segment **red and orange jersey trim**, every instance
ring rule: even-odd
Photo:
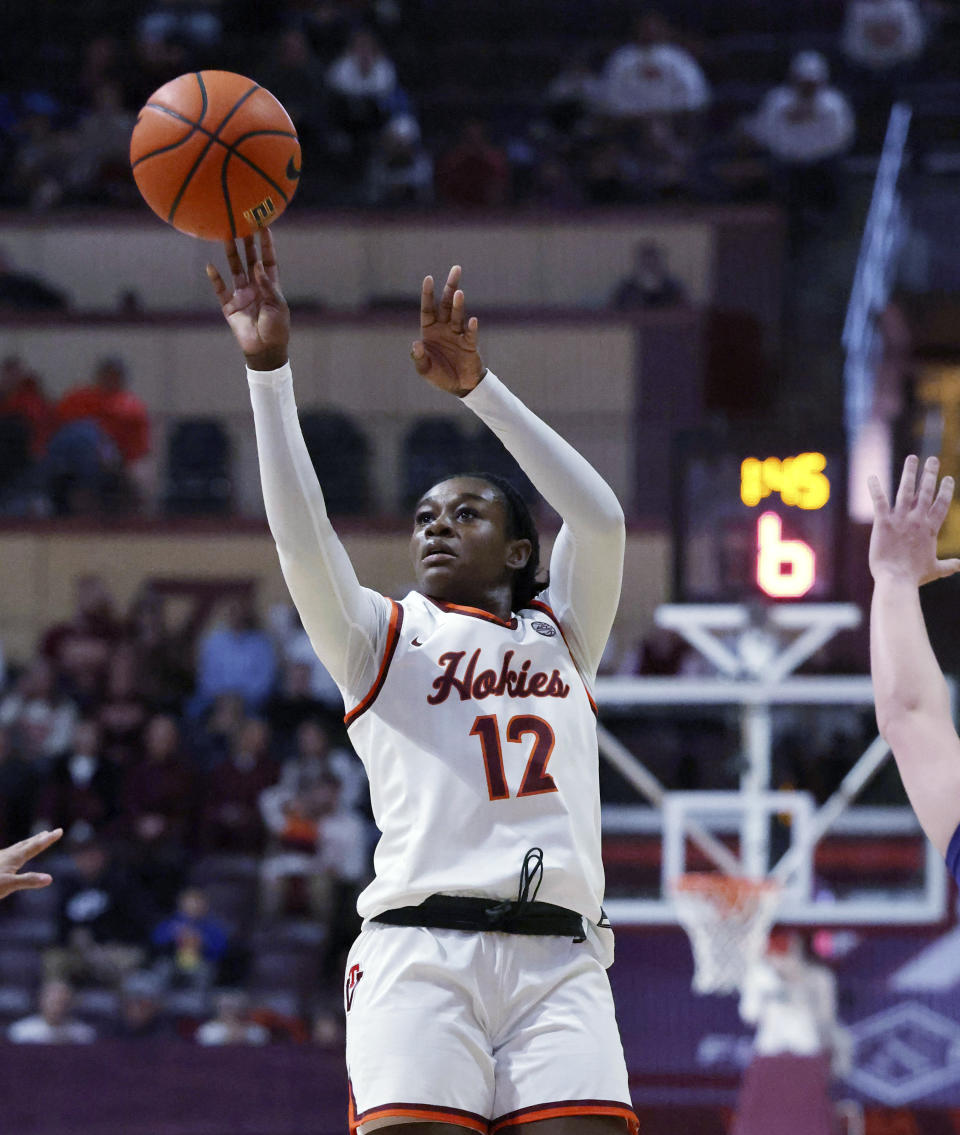
[[[481,1135],[488,1135],[490,1129],[488,1120],[480,1115],[464,1110],[438,1106],[408,1103],[389,1103],[357,1113],[351,1086],[349,1118],[350,1135],[357,1135],[361,1124],[365,1124],[379,1119],[398,1118],[456,1125],[470,1131],[477,1132]]]
[[[549,605],[538,599],[533,599],[527,604],[528,608],[537,610],[548,615],[559,631],[565,645],[584,686],[585,691],[595,717],[600,715],[594,698],[574,658],[561,623]]]
[[[345,724],[349,726],[373,704],[383,685],[398,644],[403,621],[403,609],[398,602],[389,599],[392,608],[387,637],[387,642],[379,671],[373,684],[365,696],[354,709],[348,712],[344,717]]]
[[[595,1100],[578,1100],[535,1105],[501,1116],[490,1123],[490,1135],[508,1131],[512,1127],[527,1123],[554,1118],[562,1118],[577,1115],[587,1117],[615,1117],[622,1118],[626,1121],[630,1135],[639,1135],[639,1122],[632,1108],[627,1105],[613,1101]]]
[[[515,629],[519,623],[516,615],[506,620],[484,610],[470,606],[455,604],[425,596],[433,604],[445,612],[452,612],[480,619],[508,629]]]

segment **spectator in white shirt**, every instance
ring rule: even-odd
[[[749,128],[755,139],[764,146],[775,160],[788,165],[808,165],[839,157],[851,146],[855,132],[855,119],[849,102],[839,90],[829,85],[829,72],[827,62],[819,52],[802,51],[791,62],[787,83],[774,89],[767,94]]]
[[[44,983],[39,994],[38,1013],[14,1022],[7,1031],[7,1039],[13,1044],[89,1044],[97,1038],[94,1028],[70,1016],[73,1000],[73,991],[69,984],[60,980],[52,980]]]
[[[393,63],[387,58],[376,39],[369,31],[362,29],[355,33],[346,50],[331,66],[327,74],[327,81],[331,97],[331,117],[335,125],[343,132],[347,148],[356,157],[363,157],[375,134],[388,120],[392,103],[397,91],[397,76]]]
[[[673,115],[702,111],[710,102],[710,89],[702,69],[690,53],[671,42],[672,30],[664,17],[648,13],[637,20],[634,42],[620,47],[608,59],[603,72],[602,100],[608,114],[620,119],[660,115]]]
[[[246,995],[241,991],[224,991],[217,999],[215,1017],[201,1025],[195,1033],[195,1040],[200,1044],[206,1046],[241,1045],[263,1045],[269,1042],[269,1032],[261,1025],[248,1020],[249,1003]]]
[[[926,31],[923,16],[915,0],[848,0],[842,39],[844,53],[854,64],[876,74],[885,73],[898,66],[912,62],[920,56],[924,47]]]

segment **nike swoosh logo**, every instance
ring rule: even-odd
[[[422,646],[424,644],[420,641],[419,636],[415,636],[411,641],[410,645],[416,647]]]
[[[301,173],[301,168],[296,165],[294,156],[292,154],[286,166],[286,177],[290,180],[298,180]]]

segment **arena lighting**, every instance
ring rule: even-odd
[[[756,576],[757,584],[765,594],[775,599],[800,598],[811,590],[816,580],[816,554],[809,544],[799,539],[783,540],[782,521],[778,514],[768,511],[760,516],[757,523],[757,549]]]

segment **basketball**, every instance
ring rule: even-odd
[[[283,212],[296,191],[300,175],[301,153],[295,127],[280,101],[253,80],[232,72],[209,70],[182,75],[157,89],[140,111],[131,137],[130,158],[134,179],[145,201],[160,218],[181,231],[203,239],[220,240],[247,236],[270,224]]]

